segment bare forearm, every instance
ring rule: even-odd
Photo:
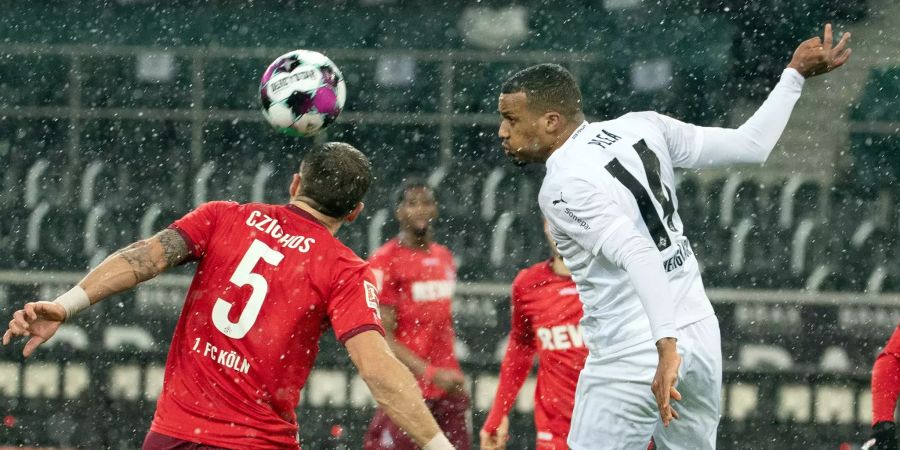
[[[422,446],[436,435],[441,432],[439,427],[422,399],[422,394],[413,376],[397,358],[383,358],[384,370],[379,371],[378,375],[367,378],[366,381],[377,403],[398,426],[407,432],[418,445]]]
[[[384,338],[376,332],[368,331],[349,339],[345,344],[352,360],[380,407],[385,411],[395,424],[405,431],[418,445],[422,446],[442,433],[425,404],[415,379],[407,368],[391,352]]]
[[[387,340],[390,348],[398,360],[404,364],[415,376],[422,376],[427,368],[428,363],[403,344],[388,336]]]
[[[427,368],[428,362],[414,353],[414,352],[403,344],[395,339],[397,325],[396,312],[394,308],[390,306],[382,306],[381,309],[382,322],[385,329],[385,339],[394,355],[416,376],[422,376]]]
[[[165,230],[150,238],[136,242],[114,253],[108,257],[82,280],[79,285],[87,294],[92,304],[114,294],[125,291],[144,281],[154,278],[167,269],[181,262],[189,255],[184,240],[173,230]]]

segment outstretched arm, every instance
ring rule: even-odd
[[[395,423],[409,435],[418,445],[427,450],[449,450],[453,447],[441,431],[435,420],[426,406],[416,382],[409,370],[393,354],[381,334],[375,331],[366,331],[348,339],[345,344],[351,359],[379,405]]]
[[[7,345],[14,336],[31,336],[22,353],[27,357],[41,344],[53,336],[61,323],[80,311],[99,301],[117,293],[127,290],[146,280],[152,279],[164,271],[186,260],[190,255],[186,242],[176,230],[170,228],[162,231],[150,238],[136,242],[112,254],[93,270],[73,288],[52,302],[43,301],[26,303],[22,309],[15,312],[7,330],[3,337],[3,344]]]
[[[187,259],[190,255],[187,244],[180,234],[175,229],[169,228],[158,233],[153,237],[136,242],[112,254],[86,276],[79,284],[88,296],[92,304],[112,295],[132,288],[142,282],[153,278],[166,270],[179,264]]]
[[[829,23],[824,30],[824,41],[817,37],[805,41],[798,46],[790,63],[781,75],[781,79],[758,110],[743,124],[736,129],[709,127],[698,127],[694,130],[684,128],[682,123],[666,117],[667,135],[677,143],[696,132],[695,142],[700,146],[695,152],[696,157],[682,166],[695,168],[742,163],[764,163],[784,131],[806,79],[829,72],[843,65],[850,57],[851,49],[846,48],[851,33],[844,33],[837,45],[833,45],[832,28]]]

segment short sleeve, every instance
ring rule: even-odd
[[[653,112],[638,113],[643,115],[655,125],[663,134],[668,151],[674,167],[690,168],[694,166],[699,158],[703,142],[703,129],[695,125],[683,122],[668,116]]]
[[[399,300],[400,296],[400,285],[394,274],[391,263],[393,260],[389,258],[385,258],[379,255],[374,255],[369,262],[379,293],[380,304],[387,306],[395,306]]]
[[[216,225],[220,217],[227,208],[237,205],[235,202],[215,201],[203,204],[171,224],[169,228],[175,229],[185,240],[191,252],[193,257],[198,259],[204,256]]]
[[[361,261],[356,262],[348,261],[349,257],[343,265],[344,269],[335,272],[328,304],[327,313],[335,334],[339,341],[343,343],[354,336],[366,331],[374,330],[384,335],[384,331],[380,320],[378,291],[375,278],[366,263]]]
[[[550,222],[550,231],[560,248],[565,245],[567,240],[572,240],[584,249],[597,256],[603,243],[620,227],[632,222],[628,213],[608,194],[595,185],[584,180],[572,180],[565,183],[557,199],[541,203],[543,212]]]

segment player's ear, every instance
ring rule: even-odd
[[[549,134],[554,134],[560,131],[562,127],[562,117],[558,112],[550,111],[545,113],[542,117],[546,132]]]
[[[364,202],[359,202],[356,206],[345,218],[345,222],[350,223],[356,220],[364,208]]]
[[[298,194],[301,183],[301,178],[299,173],[294,173],[289,189],[290,198],[293,200]]]

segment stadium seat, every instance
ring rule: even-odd
[[[63,324],[57,331],[54,338],[43,344],[42,348],[63,347],[65,351],[78,350],[83,351],[89,349],[89,339],[85,330],[77,325],[67,324]]]
[[[186,109],[190,108],[192,79],[189,60],[185,57],[175,56],[162,51],[158,53],[139,53],[128,56],[94,56],[82,58],[82,102],[86,107]],[[141,72],[143,68],[154,73]]]
[[[6,54],[0,61],[0,105],[21,107],[38,106],[64,106],[68,100],[71,61],[66,57],[61,55],[47,54],[25,55],[12,55]]]
[[[455,113],[495,113],[502,83],[515,72],[528,66],[528,64],[520,63],[472,61],[468,62],[455,64],[453,70],[453,104]]]
[[[84,215],[74,213],[69,207],[52,207],[48,202],[42,202],[31,212],[28,221],[25,247],[29,267],[50,270],[85,268],[86,264],[86,258],[83,249],[84,229]]]
[[[740,366],[748,370],[757,370],[761,369],[776,370],[785,370],[790,369],[794,366],[794,362],[793,358],[787,350],[780,346],[768,345],[746,344],[740,348],[739,357],[739,362]]]
[[[203,101],[205,107],[226,110],[255,110],[260,108],[259,87],[259,81],[268,65],[275,60],[278,54],[273,54],[265,58],[248,58],[216,57],[208,58],[203,61],[204,67],[204,96]]]
[[[154,340],[150,334],[143,328],[135,326],[108,326],[104,329],[103,348],[109,351],[151,350],[154,346]]]
[[[5,249],[0,254],[0,267],[10,269],[21,266],[25,262],[26,256],[25,247],[28,228],[28,221],[31,211],[22,206],[8,206],[0,209],[0,217],[4,217],[0,222],[0,248]]]

